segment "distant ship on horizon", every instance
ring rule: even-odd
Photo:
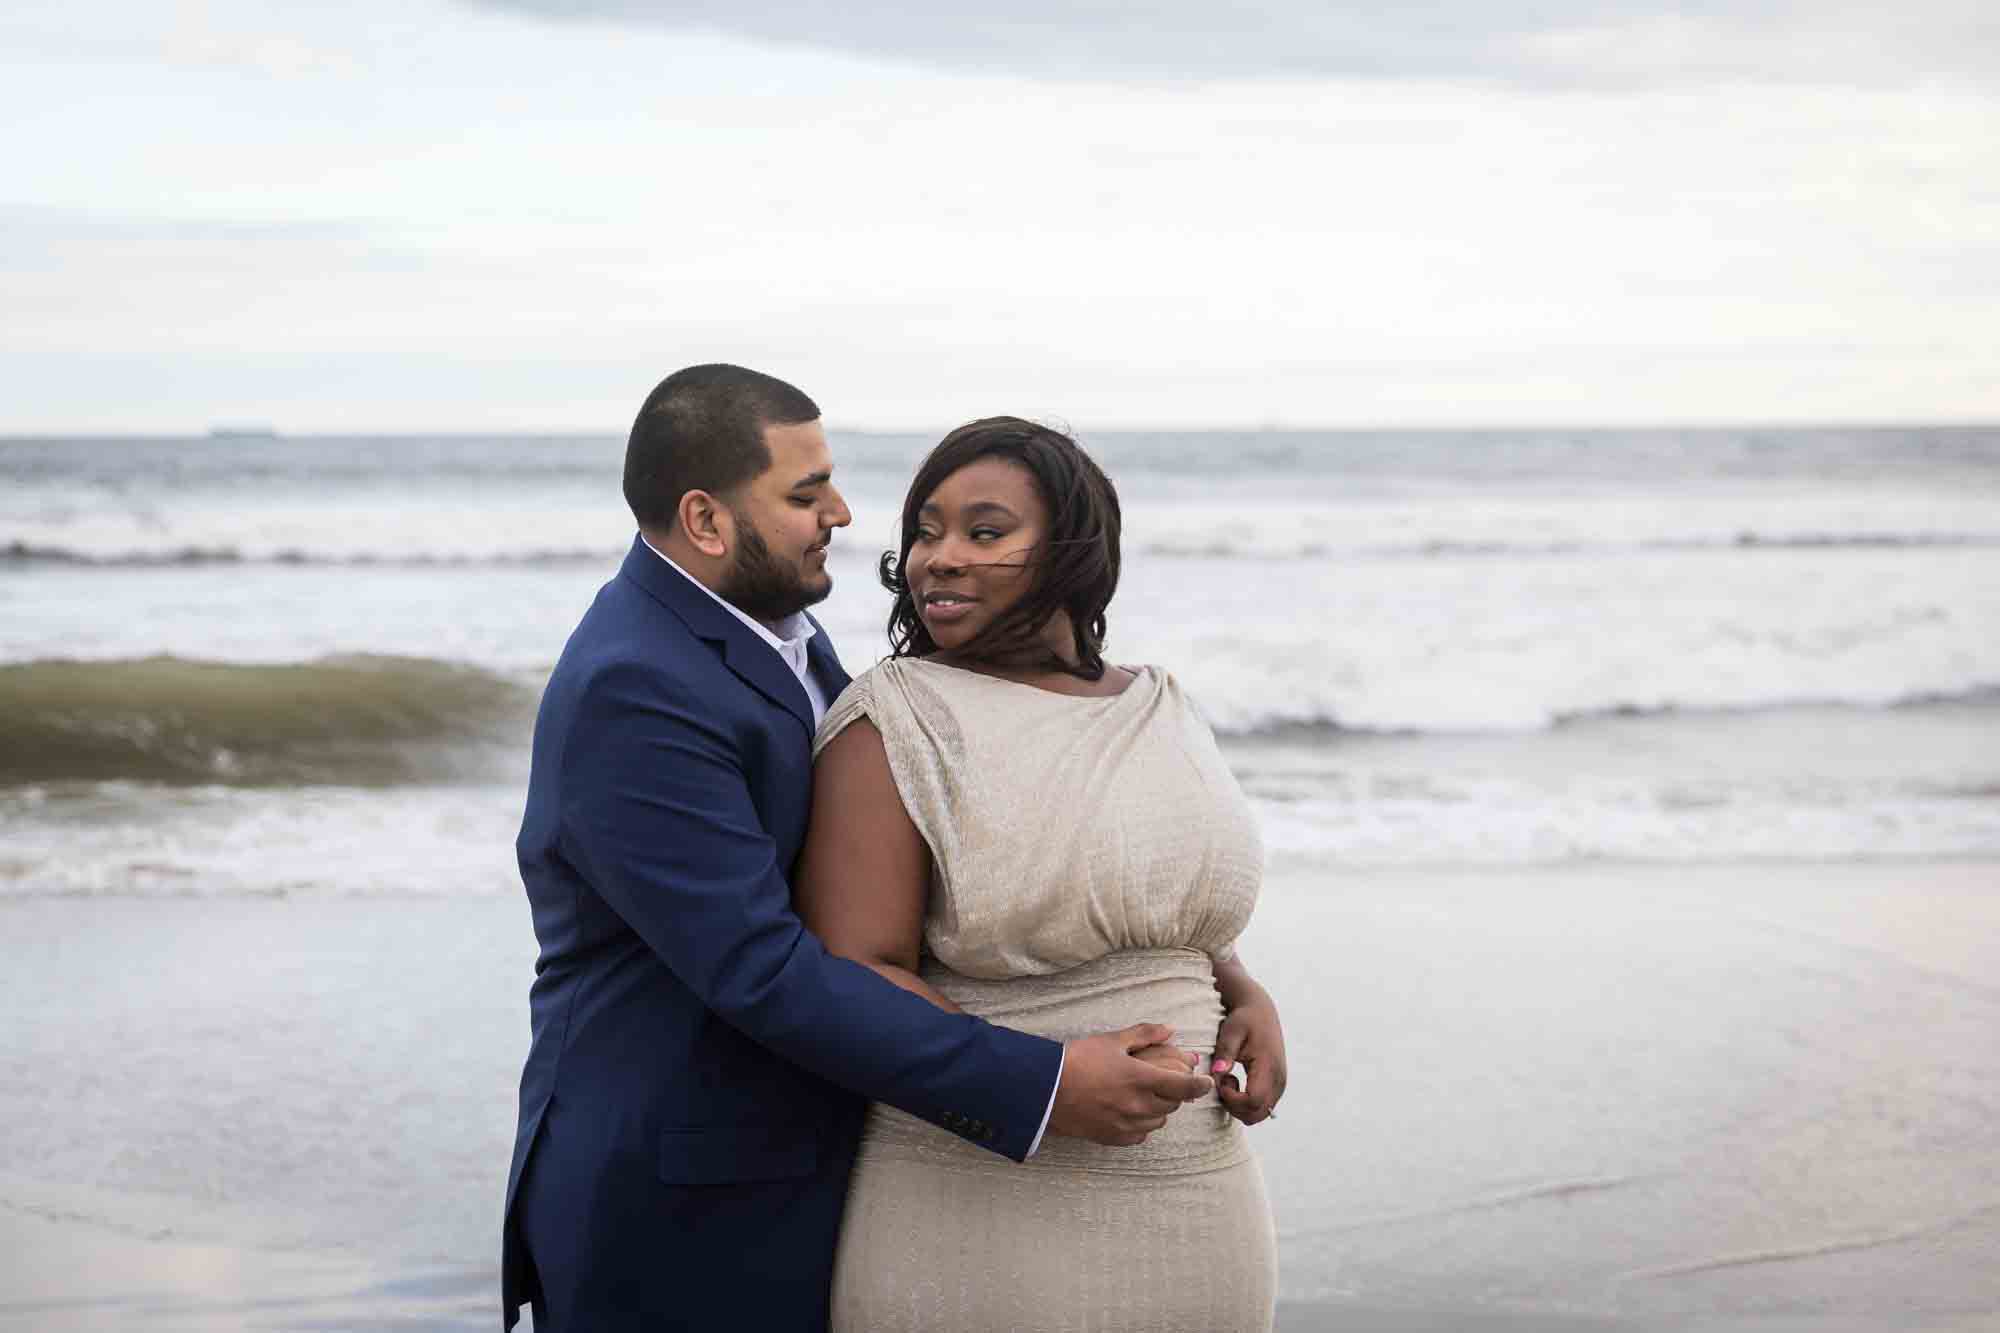
[[[217,439],[242,440],[275,439],[279,438],[279,433],[275,428],[264,425],[232,426],[226,425],[217,425],[209,427],[208,438]]]

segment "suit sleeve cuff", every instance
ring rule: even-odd
[[[1051,1117],[1063,1070],[1066,1059],[1066,1048],[1060,1057],[1055,1081],[1051,1088],[1048,1101],[1041,1124],[1024,1157],[1032,1157],[1038,1150],[1047,1131],[1048,1124]]]

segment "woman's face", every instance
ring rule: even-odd
[[[1038,546],[1046,538],[1050,516],[1030,471],[1010,459],[986,456],[950,473],[924,501],[903,572],[918,614],[938,649],[948,654],[965,645],[1031,591]]]

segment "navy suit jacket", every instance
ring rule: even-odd
[[[540,948],[530,997],[532,1041],[525,1065],[504,1219],[503,1314],[511,1328],[524,1301],[544,1301],[555,1327],[823,1329],[840,1213],[866,1098],[885,1101],[1018,1161],[1034,1145],[1060,1065],[1060,1045],[938,1009],[857,964],[830,956],[793,913],[786,876],[800,848],[809,811],[812,717],[807,695],[779,655],[701,589],[636,540],[619,574],[603,587],[568,642],[547,686],[536,722],[527,805],[516,848]],[[848,681],[823,632],[810,641],[810,667],[830,700]]]

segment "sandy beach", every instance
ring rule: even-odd
[[[2000,865],[1988,861],[1371,871],[1279,862],[1244,949],[1284,1004],[1294,1077],[1282,1116],[1258,1135],[1281,1235],[1281,1329],[1457,1330],[1969,1330],[2000,1327]],[[496,1224],[532,954],[524,907],[508,900],[270,898],[13,898],[0,903],[0,928],[26,948],[10,967],[0,1057],[0,1325],[23,1329],[491,1328]]]

